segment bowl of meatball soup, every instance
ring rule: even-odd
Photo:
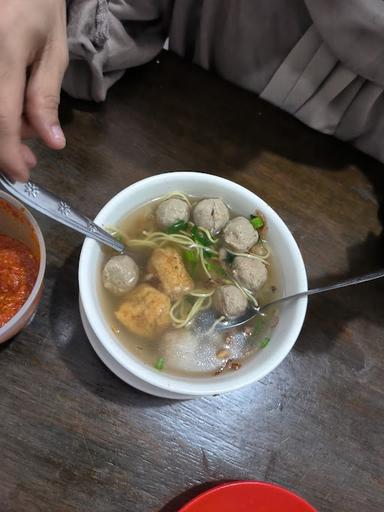
[[[140,390],[158,396],[173,398],[190,398],[228,392],[256,382],[274,369],[288,355],[299,334],[306,314],[307,298],[268,307],[263,315],[258,315],[247,323],[229,330],[220,329],[221,322],[239,318],[249,310],[307,289],[306,271],[300,251],[288,227],[275,211],[253,192],[233,182],[213,175],[195,172],[170,172],[150,177],[128,187],[107,202],[94,221],[125,244],[126,252],[119,254],[88,238],[84,243],[79,264],[80,306],[84,328],[93,347],[105,364],[124,381]]]

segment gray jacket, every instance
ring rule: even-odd
[[[290,113],[313,128],[351,142],[364,151],[384,161],[384,0],[108,0],[68,0],[68,36],[71,62],[64,80],[64,90],[76,97],[103,101],[110,86],[121,77],[125,69],[142,64],[152,59],[161,49],[168,35],[170,49],[180,55],[259,95]]]

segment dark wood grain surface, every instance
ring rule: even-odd
[[[292,352],[276,370],[257,384],[227,395],[180,402],[154,398],[133,390],[108,371],[93,352],[82,329],[78,309],[77,266],[82,237],[36,214],[44,233],[48,254],[44,296],[34,323],[9,343],[0,347],[0,512],[153,512],[175,512],[186,499],[219,481],[254,479],[276,482],[304,496],[321,512],[382,512],[384,508],[384,285],[378,282],[311,298],[305,326]],[[384,167],[344,144],[314,132],[254,96],[166,53],[153,63],[130,72],[113,89],[106,104],[98,106],[64,99],[62,113],[68,145],[59,155],[35,144],[40,164],[33,178],[93,217],[111,196],[137,180],[165,170],[186,169],[206,170],[239,182],[265,199],[287,222],[301,248],[311,284],[317,285],[384,266],[381,210],[384,187]]]

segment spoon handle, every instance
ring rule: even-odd
[[[378,279],[384,277],[384,269],[356,277],[337,282],[326,286],[315,288],[302,292],[279,299],[259,308],[259,313],[265,309],[270,306],[289,300],[312,295],[332,290],[350,286],[373,280]]]
[[[125,248],[124,244],[120,242],[107,232],[95,224],[92,220],[78,212],[66,202],[40,186],[30,181],[26,183],[16,182],[12,182],[4,175],[0,173],[0,185],[7,191],[21,201],[43,214],[85,235],[111,247],[118,252],[123,252]]]

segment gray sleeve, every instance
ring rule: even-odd
[[[169,18],[173,0],[67,0],[68,22],[68,43],[70,58],[70,63],[63,81],[63,89],[73,97],[98,101],[105,100],[108,89],[121,77],[126,69],[146,63],[156,56],[161,50],[168,33]]]
[[[384,85],[384,33],[383,29],[384,21],[384,0],[304,0],[319,33],[329,48],[338,59],[354,73],[382,86]]]

